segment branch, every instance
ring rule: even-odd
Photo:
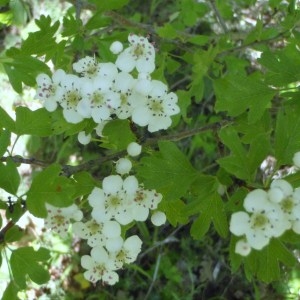
[[[223,30],[225,34],[228,33],[228,29],[225,22],[216,6],[215,1],[216,0],[209,0],[209,1],[218,21]]]
[[[180,132],[175,134],[167,135],[161,135],[153,138],[149,138],[142,142],[143,146],[151,146],[155,145],[160,141],[178,141],[198,134],[203,132],[210,131],[214,131],[218,130],[222,127],[231,124],[231,121],[224,120],[222,121],[210,124],[197,128]],[[67,165],[63,165],[61,174],[68,177],[78,172],[86,170],[91,170],[105,162],[124,156],[127,152],[124,150],[118,152],[85,162],[79,165],[75,166]],[[5,162],[10,159],[17,163],[21,163],[40,166],[45,168],[52,163],[43,161],[33,158],[24,158],[20,156],[16,155],[17,156],[11,156],[1,157],[0,160],[1,162]]]

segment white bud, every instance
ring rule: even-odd
[[[156,211],[151,217],[151,221],[155,226],[159,226],[163,225],[166,221],[166,216],[163,212],[159,211]]]
[[[142,148],[143,147],[135,142],[133,142],[131,143],[127,146],[127,151],[129,155],[135,157],[133,156],[138,156],[141,152]]]
[[[300,152],[296,152],[293,157],[293,161],[294,165],[298,168],[300,168]]]
[[[78,140],[81,144],[85,145],[88,144],[91,140],[91,134],[85,134],[85,132],[83,131],[81,132],[79,132],[78,136]]]
[[[242,256],[246,256],[250,254],[251,250],[251,246],[244,240],[239,240],[236,244],[235,248],[235,252],[241,255]]]
[[[123,49],[123,44],[120,42],[118,41],[116,41],[112,43],[110,47],[110,51],[114,54],[119,54]]]
[[[128,174],[130,171],[132,167],[132,164],[130,160],[126,158],[120,158],[116,163],[116,172],[121,175]]]

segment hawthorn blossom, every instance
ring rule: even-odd
[[[98,222],[103,222],[112,219],[114,219],[123,225],[129,224],[133,219],[131,212],[129,208],[133,200],[135,193],[138,188],[138,183],[137,179],[133,176],[129,176],[123,180],[120,175],[111,175],[103,179],[102,189],[95,187],[88,198],[90,204],[93,208],[92,213],[93,218]]]
[[[65,119],[70,123],[80,123],[83,119],[82,115],[79,114],[77,110],[77,106],[79,102],[82,98],[82,92],[81,88],[82,86],[83,80],[77,76],[71,74],[67,74],[63,79],[59,88],[60,98],[60,102],[59,102],[63,109],[63,114]]]
[[[79,73],[82,76],[91,79],[97,76],[100,68],[100,64],[97,61],[95,57],[91,57],[87,56],[72,64],[75,72]]]
[[[133,34],[129,34],[128,40],[131,45],[118,55],[118,57],[115,63],[118,68],[122,71],[127,72],[131,72],[135,67],[138,72],[145,73],[152,73],[155,68],[155,50],[153,45],[149,42],[147,38],[138,36]]]
[[[86,239],[89,246],[93,247],[98,246],[105,246],[108,239],[112,239],[120,236],[121,232],[121,228],[119,223],[115,221],[108,221],[99,223],[92,219],[84,223],[82,222],[77,222],[72,225],[73,231],[74,234],[83,239]]]
[[[88,80],[83,81],[81,89],[82,91],[82,98],[78,103],[76,108],[79,114],[84,118],[88,118],[92,117],[95,123],[100,123],[109,119],[110,119],[112,109],[119,107],[121,101],[119,94],[114,92],[111,90],[112,82],[111,80],[103,76],[102,77],[98,76],[94,81]]]
[[[58,234],[64,239],[67,235],[68,230],[71,223],[71,220],[78,221],[82,219],[83,215],[82,211],[78,209],[78,207],[74,204],[68,207],[61,207],[63,208],[53,206],[47,203],[46,202],[47,216],[45,219],[45,227],[51,229]]]
[[[51,78],[46,74],[42,73],[37,76],[36,81],[38,86],[37,91],[35,98],[37,98],[43,101],[43,105],[45,109],[51,112],[55,111],[58,105],[59,99],[60,96],[58,92],[58,88],[60,85],[61,81],[64,77],[66,75],[64,71],[60,69],[53,73],[52,78]]]
[[[162,195],[154,190],[147,190],[143,188],[139,188],[136,192],[134,197],[134,201],[132,206],[131,208],[131,212],[134,220],[139,221],[144,221],[148,218],[149,212],[149,210],[153,210],[157,208],[158,205],[162,199]]]
[[[268,244],[271,237],[278,237],[284,233],[284,231],[288,229],[289,224],[280,208],[278,204],[270,202],[268,198],[268,193],[260,189],[256,189],[247,195],[244,201],[244,207],[247,212],[241,211],[235,213],[231,216],[230,225],[230,231],[237,236],[241,236],[245,235],[248,243],[252,248],[259,250],[266,246]]]
[[[112,285],[119,281],[119,275],[115,272],[116,268],[113,260],[109,256],[107,252],[102,246],[97,246],[91,249],[91,255],[85,255],[81,257],[81,264],[83,268],[88,269],[84,273],[84,277],[89,281],[95,283],[100,280],[107,284]]]
[[[117,247],[114,252],[110,254],[113,259],[116,269],[121,269],[124,264],[128,264],[134,262],[141,251],[142,242],[140,238],[136,235],[134,235],[124,240],[126,241],[122,240],[118,245],[118,249]]]
[[[148,126],[148,132],[154,132],[162,129],[166,129],[171,126],[172,122],[171,116],[179,113],[180,109],[177,105],[177,101],[178,99],[176,94],[172,92],[167,94],[167,86],[161,82],[154,79],[151,83],[152,87],[150,91],[147,96],[147,100],[145,104],[141,104],[134,109],[132,113],[132,121],[140,126]]]

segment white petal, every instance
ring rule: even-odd
[[[132,175],[125,178],[123,184],[123,188],[127,194],[131,195],[135,194],[138,188],[139,184],[137,178],[134,176]]]
[[[92,248],[91,252],[91,256],[94,260],[95,262],[100,263],[105,263],[108,259],[108,255],[106,251],[103,247],[99,246],[95,246],[97,247]]]
[[[121,53],[120,53],[115,63],[116,65],[121,71],[126,72],[131,72],[134,68],[136,63],[133,57],[128,53],[127,49],[126,49]]]
[[[136,235],[133,235],[125,240],[124,243],[123,247],[128,251],[133,252],[140,252],[142,244],[142,240]]]
[[[150,123],[149,122],[151,117],[151,115],[147,107],[142,106],[137,108],[132,112],[132,121],[138,125],[141,126],[145,126]]]
[[[93,207],[97,207],[103,205],[104,203],[105,198],[104,191],[101,189],[97,187],[95,187],[92,191],[90,195],[88,197],[89,204]]]
[[[95,263],[92,257],[88,255],[83,255],[81,258],[81,266],[86,269],[92,269],[94,267]]]
[[[271,188],[277,188],[281,189],[285,196],[288,196],[292,194],[293,192],[293,188],[290,183],[289,184],[286,180],[280,179],[276,179],[278,180],[274,180],[271,184]]]
[[[119,223],[115,221],[106,221],[103,226],[103,230],[102,230],[104,235],[110,238],[113,238],[119,236],[121,233],[121,227]]]
[[[106,194],[110,194],[112,193],[114,194],[121,190],[123,183],[123,181],[120,175],[111,175],[109,176],[104,178],[102,185],[103,185],[103,189]]]
[[[238,236],[240,236],[244,234],[248,231],[249,227],[249,225],[248,223],[250,219],[249,215],[246,213],[241,211],[232,214],[230,222],[230,231],[234,234]]]
[[[106,272],[105,272],[102,277],[103,282],[108,284],[109,285],[113,285],[119,281],[119,276],[116,272],[110,271]]]
[[[133,157],[137,156],[141,153],[142,147],[142,146],[135,142],[131,142],[127,147],[127,152],[129,155]]]
[[[83,119],[83,117],[76,111],[72,109],[64,109],[63,111],[63,115],[67,122],[68,121],[69,123],[76,124],[82,121]]]
[[[106,249],[110,252],[117,252],[121,250],[123,243],[123,238],[122,240],[121,236],[119,236],[117,237],[108,239],[106,242]]]
[[[248,194],[244,200],[244,207],[248,212],[252,212],[265,210],[268,205],[268,203],[271,203],[268,200],[268,196],[267,192],[261,189],[256,189],[248,193]]]

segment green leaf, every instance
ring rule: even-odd
[[[185,212],[185,204],[182,200],[178,199],[176,200],[166,201],[162,201],[159,205],[159,210],[161,210],[165,212],[168,220],[169,221],[171,225],[175,226],[178,224],[176,223],[182,224],[186,224],[188,221],[188,216]]]
[[[18,299],[17,294],[19,290],[17,286],[13,280],[12,281],[11,280],[5,290],[1,299],[3,300],[7,300]]]
[[[49,73],[49,67],[45,63],[41,61],[36,58],[23,54],[20,50],[15,48],[7,51],[7,55],[11,57],[12,61],[3,63],[4,68],[9,78],[11,84],[14,89],[17,93],[22,93],[22,83],[29,86],[36,86],[36,76],[40,73]],[[26,76],[23,75],[26,74]]]
[[[78,172],[80,173],[76,173],[73,177],[76,183],[75,188],[76,189],[74,197],[78,197],[84,195],[90,194],[93,189],[97,184],[97,183],[90,173],[86,172]]]
[[[278,166],[285,164],[291,164],[294,153],[300,151],[300,120],[299,115],[300,111],[300,107],[287,107],[287,108],[279,112],[277,116],[276,126],[275,133],[275,146],[274,144],[275,152],[275,156],[277,160]]]
[[[19,226],[15,225],[9,229],[5,234],[4,239],[6,243],[11,243],[17,241],[18,241],[24,236],[24,232]]]
[[[41,262],[46,262],[50,257],[49,250],[41,247],[38,251],[34,251],[33,247],[23,247],[17,249],[13,251],[11,255],[10,262],[12,273],[15,281],[21,289],[26,289],[26,276],[28,275],[32,281],[38,284],[42,284],[47,282],[50,278],[49,272],[41,265]]]
[[[11,132],[9,130],[3,129],[0,128],[0,157],[2,157],[6,152],[7,148],[10,144]]]
[[[15,132],[15,123],[14,121],[4,109],[0,106],[0,123],[3,128],[7,129],[12,132]]]
[[[20,106],[16,108],[16,134],[21,135],[27,134],[31,135],[44,136],[50,136],[52,133],[52,123],[51,114],[46,109],[42,108],[32,111],[26,107]]]
[[[289,267],[293,267],[297,262],[295,257],[282,243],[279,239],[272,239],[269,245],[260,251],[252,251],[249,256],[245,258],[245,272],[250,273],[256,275],[259,280],[269,283],[276,280],[280,280],[280,267],[279,263],[280,261]],[[256,261],[256,264],[253,264],[253,261]]]
[[[117,150],[119,151],[124,150],[127,148],[128,144],[136,140],[135,136],[132,132],[130,128],[130,124],[128,120],[122,120],[119,119],[111,121],[110,122],[106,124],[103,130],[103,135],[105,138],[102,143],[101,146],[105,148]]]
[[[9,193],[15,195],[18,189],[20,182],[20,176],[17,169],[16,164],[10,159],[6,160],[6,164],[0,163],[0,188],[4,189],[5,190]]]
[[[203,204],[203,209],[201,209],[200,215],[193,224],[191,228],[191,236],[196,239],[202,238],[209,228],[212,222],[216,230],[221,237],[226,237],[228,233],[228,224],[223,202],[219,194],[215,192],[209,196],[204,200],[201,199]]]
[[[35,176],[33,180],[30,188],[27,194],[27,198],[26,203],[28,209],[31,213],[37,217],[45,218],[47,216],[47,212],[45,206],[45,201],[55,206],[64,207],[68,206],[72,204],[73,197],[75,190],[72,180],[62,176],[59,176],[61,170],[61,166],[55,165],[51,165]]]
[[[271,100],[276,93],[276,92],[264,83],[259,73],[254,73],[248,76],[230,74],[222,78],[214,81],[214,87],[217,99],[215,107],[217,112],[223,111],[227,111],[229,116],[236,117],[249,109],[248,118],[249,123],[253,123],[260,119],[266,110],[270,105]]]
[[[288,84],[294,82],[298,81],[300,77],[300,72],[299,68],[300,62],[299,51],[295,43],[294,43],[281,50],[275,52],[267,51],[264,52],[258,62],[268,69],[266,76],[266,83],[275,86],[283,86]]]
[[[270,143],[267,135],[262,134],[258,135],[254,139],[251,143],[248,152],[244,147],[241,142],[237,132],[232,126],[229,126],[224,128],[220,131],[219,135],[222,141],[230,150],[230,155],[217,160],[220,166],[230,173],[241,179],[251,181],[254,179],[256,172],[264,158],[266,157],[270,150]]]
[[[193,168],[185,155],[178,149],[174,143],[166,141],[162,141],[158,143],[159,147],[159,151],[150,157],[145,157],[141,159],[141,165],[138,166],[137,171],[139,177],[142,178],[146,187],[155,189],[163,194],[164,201],[176,200],[183,196],[197,177],[197,171]]]

